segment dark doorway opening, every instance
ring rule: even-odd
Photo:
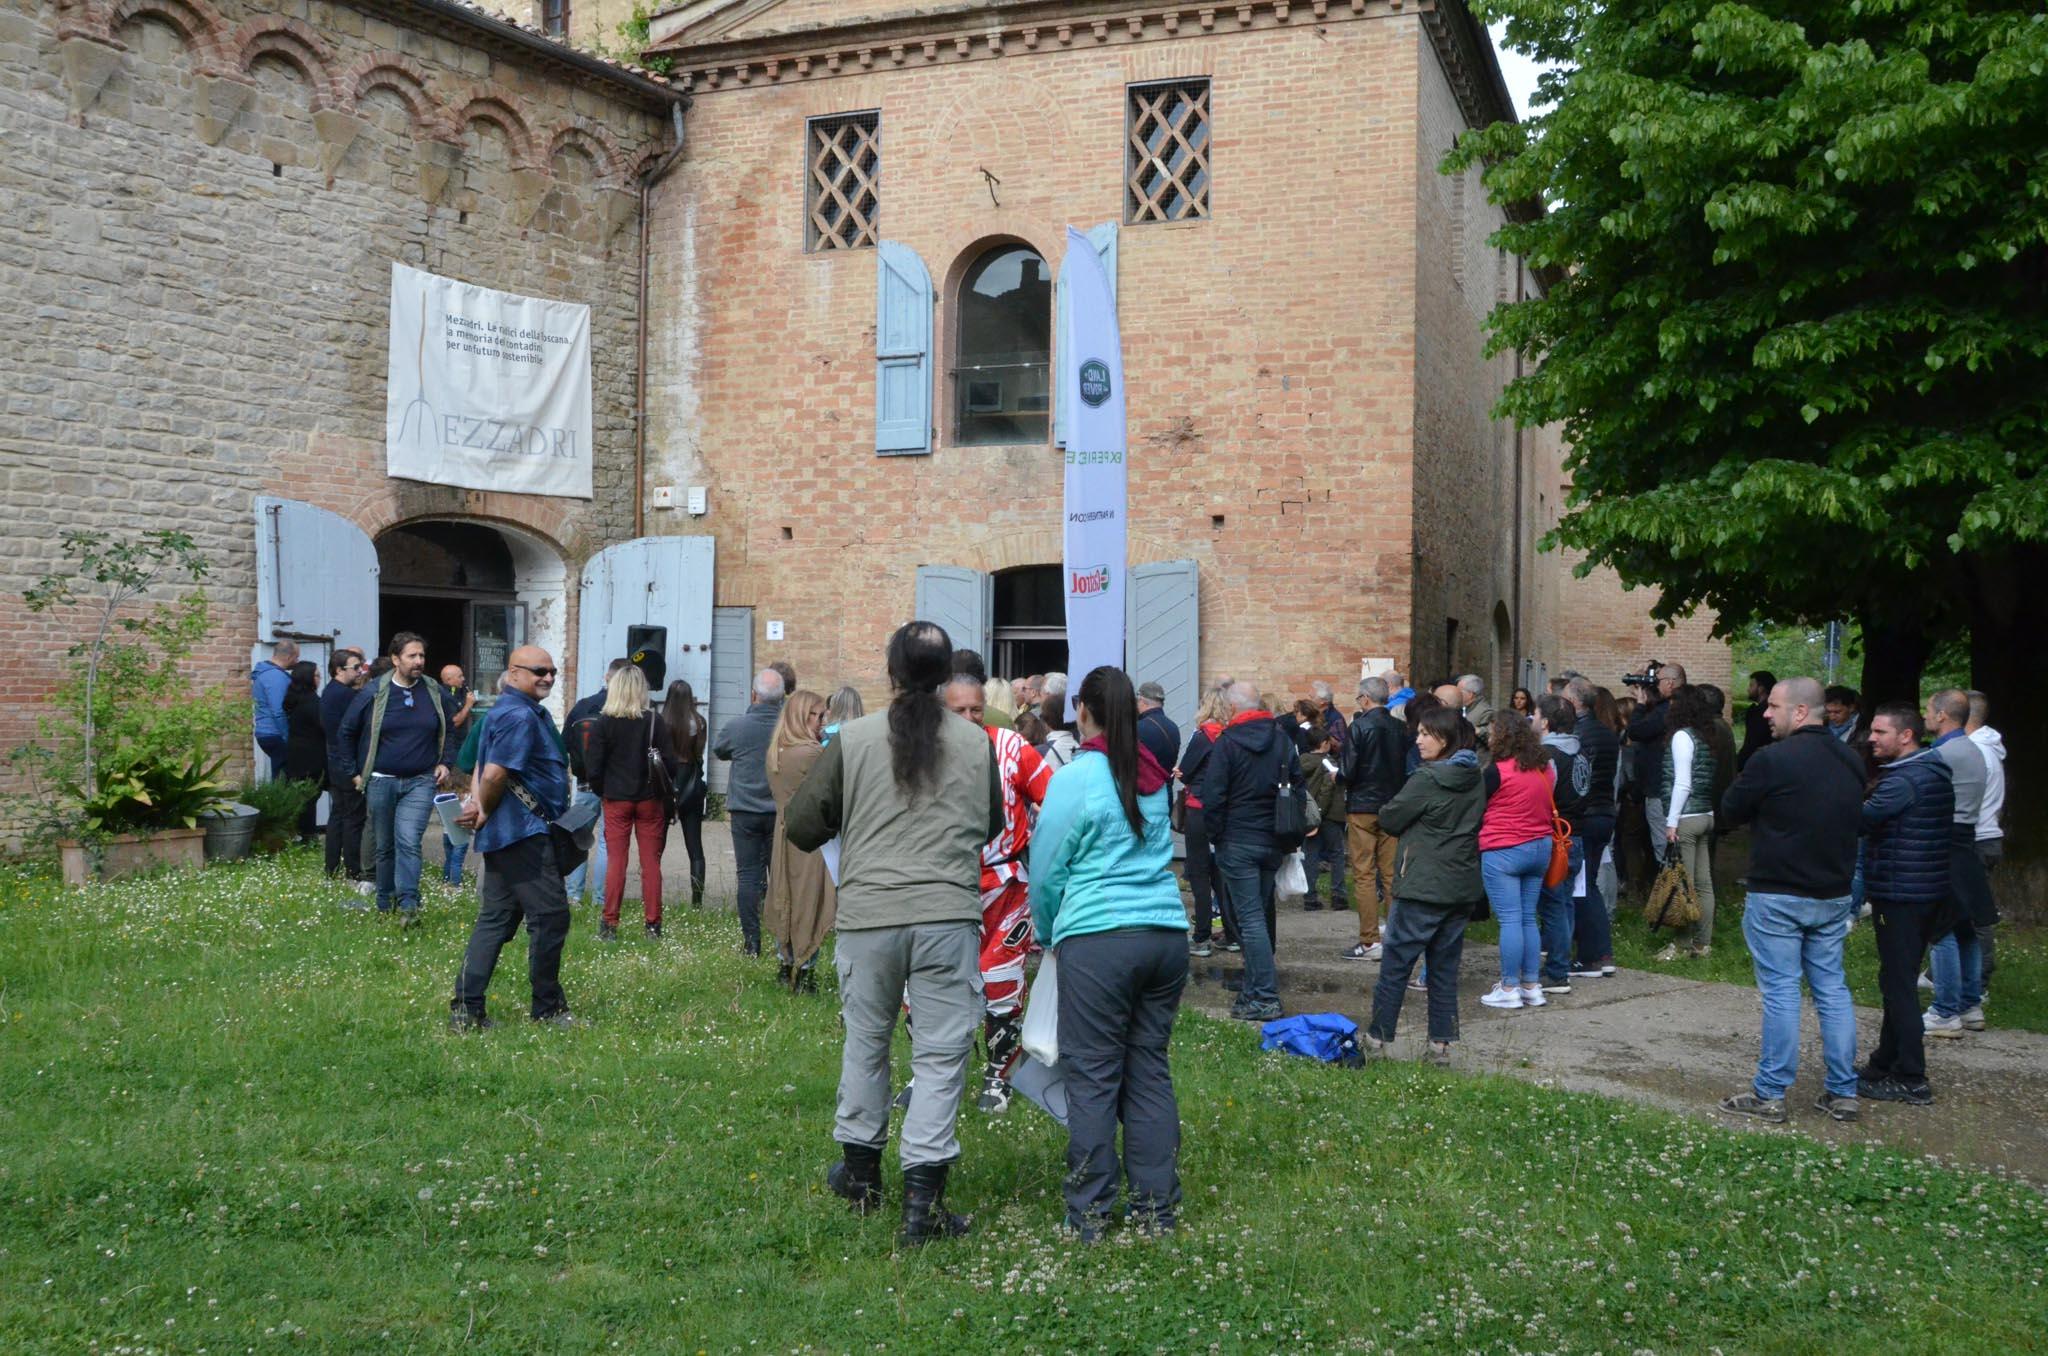
[[[524,642],[525,606],[516,596],[514,557],[502,534],[482,524],[430,522],[393,529],[378,539],[380,628],[386,650],[394,633],[411,630],[426,641],[428,672],[436,676],[449,664],[461,665],[468,684],[484,699],[494,693],[512,647]]]
[[[1061,571],[1058,565],[1026,566],[994,575],[993,674],[1008,678],[1065,671],[1068,659]]]

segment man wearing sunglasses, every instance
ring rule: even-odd
[[[557,670],[545,649],[522,645],[510,655],[500,699],[490,710],[483,731],[473,786],[458,821],[477,830],[472,845],[485,859],[480,905],[451,1003],[450,1030],[476,1032],[492,1025],[486,1015],[486,993],[501,951],[523,922],[528,930],[532,1020],[560,1028],[574,1025],[559,979],[561,957],[570,924],[568,897],[552,840],[549,821],[561,817],[570,802],[567,760],[548,713],[539,704],[552,692]]]
[[[379,912],[398,911],[404,928],[418,924],[421,841],[432,813],[433,796],[449,775],[453,713],[445,689],[425,674],[425,639],[411,632],[398,632],[388,646],[392,669],[360,691],[344,717],[335,751],[340,757],[339,775],[352,780],[366,796],[368,832],[374,837],[375,902]]]

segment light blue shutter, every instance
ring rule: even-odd
[[[876,412],[876,451],[882,455],[928,453],[931,449],[933,291],[929,274],[916,252],[898,242],[882,241],[878,247]]]
[[[710,685],[715,539],[708,536],[643,537],[616,544],[591,557],[582,570],[575,680],[578,691],[568,698],[570,703],[599,689],[608,660],[626,654],[627,627],[646,623],[667,627],[666,673],[669,680],[684,679],[701,698]]]
[[[1188,733],[1199,709],[1200,689],[1199,646],[1199,571],[1193,559],[1140,564],[1129,569],[1126,591],[1126,669],[1134,685],[1153,680],[1165,687],[1165,714]]]
[[[990,657],[993,586],[992,575],[960,567],[944,566],[920,566],[916,574],[916,619],[937,623],[946,630],[955,649],[971,649],[981,654],[986,664]]]
[[[754,609],[749,606],[715,608],[712,615],[713,632],[708,703],[704,702],[704,690],[699,688],[700,708],[708,708],[709,739],[706,748],[715,747],[726,724],[749,709],[754,668],[753,663]],[[726,793],[731,763],[708,756],[707,784],[713,792]]]
[[[260,496],[256,501],[259,657],[267,657],[269,645],[281,637],[325,647],[316,662],[322,662],[337,644],[352,644],[373,658],[382,653],[378,608],[378,558],[370,536],[348,519],[306,503]]]
[[[1066,269],[1067,261],[1063,256],[1056,291],[1056,348],[1055,359],[1058,364],[1054,406],[1054,439],[1057,446],[1066,444],[1066,417],[1074,380],[1072,366],[1068,361],[1071,326]],[[1117,290],[1117,257],[1118,225],[1112,221],[1092,228],[1085,234],[1105,266],[1113,299]]]

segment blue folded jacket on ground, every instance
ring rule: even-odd
[[[1357,1024],[1339,1013],[1310,1013],[1285,1017],[1268,1022],[1262,1028],[1261,1048],[1268,1051],[1277,1050],[1326,1062],[1351,1064],[1363,1062],[1356,1039]]]

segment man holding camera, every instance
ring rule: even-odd
[[[1662,756],[1666,738],[1667,705],[1671,695],[1687,682],[1682,664],[1651,661],[1642,673],[1625,675],[1622,682],[1636,692],[1639,705],[1627,728],[1627,787],[1617,826],[1626,873],[1633,888],[1646,891],[1663,854],[1665,807],[1658,790]]]

